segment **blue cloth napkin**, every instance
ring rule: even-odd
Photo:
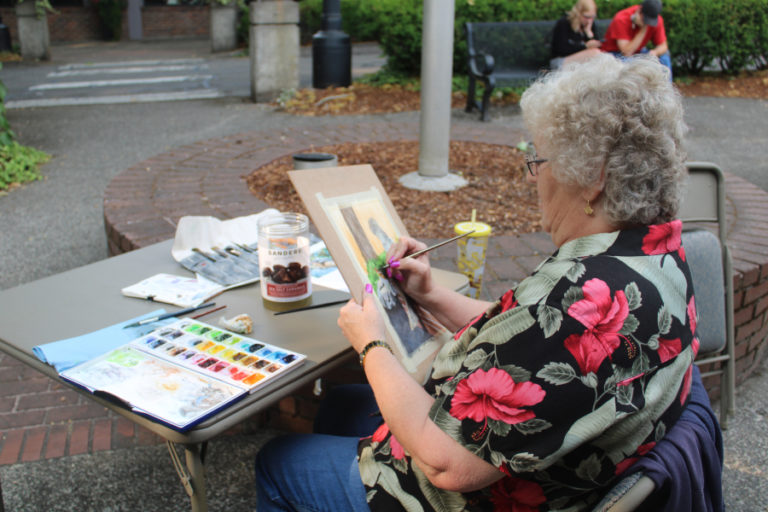
[[[147,318],[163,314],[166,310],[160,309],[87,334],[32,347],[34,354],[43,362],[53,366],[59,373],[74,366],[97,357],[148,333],[161,326],[174,322],[178,319],[174,317],[131,328],[122,328],[126,325]]]

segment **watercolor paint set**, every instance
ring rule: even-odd
[[[271,378],[278,376],[301,364],[306,359],[304,355],[237,334],[196,320],[182,319],[131,342],[132,346],[166,360],[189,368],[205,372],[228,383],[253,391]]]
[[[93,393],[118,402],[137,413],[150,417],[177,430],[184,431],[212,416],[231,404],[303,363],[306,356],[188,318],[182,318],[91,360],[61,372],[61,377]]]

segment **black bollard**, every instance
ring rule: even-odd
[[[11,37],[9,28],[2,22],[2,18],[0,18],[0,52],[11,52],[12,50]]]
[[[312,47],[313,55],[313,88],[325,88],[331,86],[349,86],[351,82],[351,47],[350,36],[341,30],[341,21],[340,0],[323,0],[322,28],[313,37]]]

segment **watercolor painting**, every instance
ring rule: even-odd
[[[387,249],[401,236],[378,191],[375,187],[358,193],[326,198],[318,193],[320,205],[330,221],[345,250],[350,256],[362,281],[372,283],[378,304],[383,308],[392,339],[396,340],[404,365],[410,371],[431,355],[438,346],[436,336],[443,336],[446,331],[430,314],[415,304],[401,289],[395,279],[389,279],[380,268],[385,262]]]

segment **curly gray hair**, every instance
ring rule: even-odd
[[[624,61],[605,54],[545,76],[526,90],[520,102],[526,126],[543,147],[545,157],[551,160],[553,176],[560,182],[585,187],[593,186],[601,180],[601,170],[605,168],[603,209],[610,222],[620,227],[655,224],[672,220],[676,214],[681,200],[686,177],[685,158],[682,143],[686,129],[680,95],[671,83],[665,69],[652,58],[637,57]]]

